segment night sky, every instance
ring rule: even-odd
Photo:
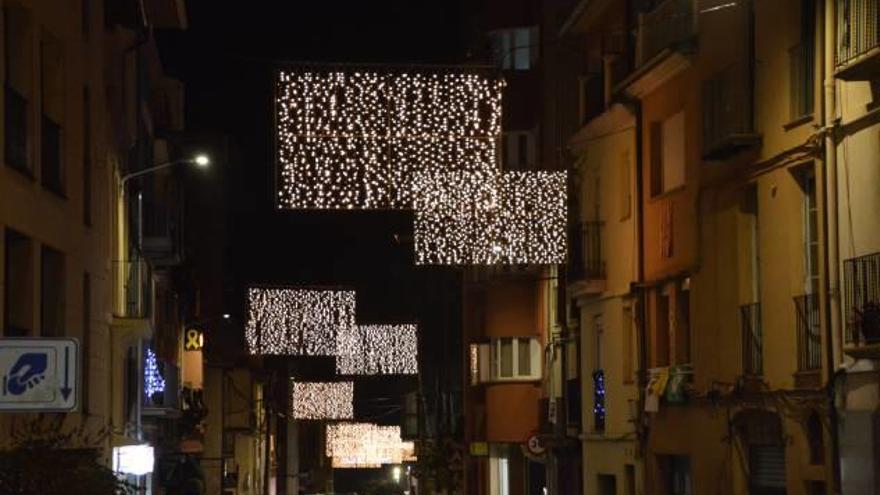
[[[287,62],[324,62],[410,64],[455,64],[467,61],[474,44],[474,15],[467,0],[420,2],[409,0],[357,1],[217,2],[213,0],[188,0],[189,28],[183,32],[159,32],[160,48],[166,71],[186,84],[187,133],[196,136],[211,136],[204,140],[216,146],[217,138],[228,141],[228,151],[209,149],[219,156],[217,167],[207,172],[223,177],[216,214],[225,216],[228,240],[217,249],[224,249],[230,286],[225,288],[230,311],[240,320],[244,309],[244,287],[252,283],[348,286],[358,289],[358,319],[364,323],[419,321],[422,329],[421,346],[424,372],[422,378],[430,385],[444,364],[457,373],[460,348],[459,272],[452,268],[414,267],[412,251],[412,214],[407,212],[290,212],[273,208],[274,135],[272,110],[274,71]],[[387,410],[370,406],[415,388],[415,379],[365,380],[358,387],[356,414],[391,423],[398,421],[397,415],[382,415]],[[332,361],[311,358],[298,361],[299,374],[316,378],[332,369]]]

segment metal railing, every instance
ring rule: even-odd
[[[845,339],[846,343],[875,343],[880,337],[880,253],[873,254],[845,260],[843,264],[844,274],[844,299]]]
[[[7,165],[18,170],[26,171],[28,167],[27,156],[27,118],[28,104],[27,99],[7,84],[4,94],[4,133],[5,137],[4,148],[4,160]]]
[[[880,0],[837,0],[837,66],[845,65],[854,59],[880,46]]]
[[[652,10],[639,16],[639,53],[637,65],[641,66],[663,50],[683,43],[694,37],[696,33],[694,22],[693,0],[665,0]]]
[[[703,82],[702,100],[703,106],[703,153],[709,153],[718,149],[727,140],[733,137],[754,134],[752,86],[748,66],[744,64],[736,64],[730,66]]]
[[[571,233],[571,250],[569,264],[569,280],[604,280],[606,275],[606,267],[602,247],[602,239],[605,222],[595,221],[583,222],[574,226]]]
[[[819,298],[817,294],[806,294],[794,298],[796,312],[797,326],[798,371],[807,371],[819,369],[821,365],[821,349],[820,326]]]
[[[740,306],[740,312],[742,335],[742,344],[743,374],[749,376],[761,376],[763,372],[762,326],[761,325],[761,308],[760,303],[753,303]]]
[[[114,315],[121,318],[147,318],[150,314],[152,293],[151,286],[150,266],[144,259],[130,261],[113,261],[113,268],[114,283],[116,288],[114,302]]]

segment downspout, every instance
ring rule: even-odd
[[[836,20],[835,0],[825,0],[824,7],[823,49],[822,53],[823,71],[822,124],[824,132],[825,175],[826,243],[825,269],[826,281],[826,295],[825,342],[827,361],[826,365],[827,381],[830,397],[828,408],[832,449],[833,492],[841,493],[840,452],[835,386],[835,369],[838,359],[840,344],[834,337],[841,334],[841,308],[840,303],[838,209],[837,193],[838,189],[834,128],[836,124],[836,82],[835,78]]]

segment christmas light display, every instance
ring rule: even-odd
[[[418,373],[417,325],[412,324],[403,325],[358,325],[353,328],[339,333],[337,349],[336,364],[337,375],[406,375]]]
[[[417,174],[414,181],[415,209],[415,244],[417,264],[457,265],[486,264],[541,264],[564,263],[566,255],[566,173],[560,172],[510,171],[495,177],[463,172],[434,172]]]
[[[397,464],[416,460],[413,442],[402,442],[399,426],[384,426],[368,423],[339,423],[327,425],[327,435],[326,452],[327,456],[332,458],[332,468],[377,468],[387,464]]]
[[[291,378],[290,382],[291,404],[291,414],[296,419],[316,420],[339,419],[352,419],[354,415],[353,406],[354,386],[353,382],[298,382]]]
[[[156,355],[151,348],[147,347],[144,365],[144,392],[147,397],[151,397],[157,393],[164,393],[166,384],[160,370]]]
[[[285,288],[250,288],[248,292],[248,319],[245,330],[247,345],[251,354],[287,355],[298,356],[334,356],[336,352],[338,332],[354,327],[355,291],[325,290]]]
[[[422,72],[334,70],[280,71],[277,82],[276,108],[278,176],[277,199],[280,208],[301,209],[412,209],[412,174],[432,170],[489,173],[497,169],[496,149],[501,129],[501,80],[474,73],[456,72]]]
[[[594,371],[592,376],[594,389],[593,392],[593,400],[594,428],[597,430],[604,430],[606,413],[605,408],[605,382],[604,371],[600,369]]]

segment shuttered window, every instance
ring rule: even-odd
[[[749,445],[749,461],[750,495],[770,495],[785,494],[785,445]]]

